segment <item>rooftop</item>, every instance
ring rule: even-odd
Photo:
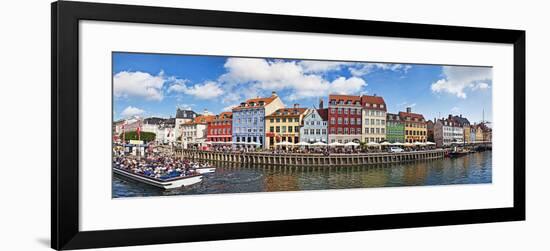
[[[265,117],[296,117],[306,112],[308,110],[305,108],[280,108],[271,114]]]

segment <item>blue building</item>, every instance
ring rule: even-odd
[[[233,114],[232,123],[233,130],[232,135],[233,141],[237,145],[251,146],[253,144],[244,144],[247,143],[255,143],[263,148],[267,148],[265,136],[266,131],[265,128],[265,116],[272,113],[281,108],[284,108],[282,101],[274,91],[270,97],[249,99],[232,109]]]

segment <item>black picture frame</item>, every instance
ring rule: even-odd
[[[78,2],[60,1],[51,4],[51,114],[51,247],[55,249],[76,249],[216,240],[357,231],[464,224],[525,220],[525,30],[513,30],[435,25],[296,16],[201,10]],[[79,231],[79,224],[79,114],[79,24],[81,20],[178,25],[299,32],[409,38],[498,43],[513,45],[514,117],[514,158],[513,207],[447,211],[323,218],[254,222],[164,227],[94,231]]]

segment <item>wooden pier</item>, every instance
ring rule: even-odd
[[[247,153],[223,152],[198,150],[190,149],[182,149],[176,149],[176,154],[185,158],[195,160],[204,160],[216,162],[224,162],[244,164],[274,165],[295,166],[352,166],[396,163],[420,160],[439,159],[445,157],[445,150],[441,149],[395,153],[371,153],[349,154],[337,154],[333,153],[327,156],[322,154],[316,154],[312,153],[308,154],[292,153],[275,154],[271,153],[245,152]]]

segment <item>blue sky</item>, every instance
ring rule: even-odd
[[[473,122],[481,121],[483,108],[485,112],[485,120],[491,120],[492,112],[492,69],[487,67],[426,65],[386,63],[322,61],[283,59],[245,58],[233,57],[126,53],[113,53],[113,74],[114,116],[115,120],[131,116],[149,117],[147,116],[173,117],[177,107],[201,112],[205,109],[216,114],[226,110],[248,98],[270,95],[275,90],[287,106],[297,103],[304,107],[317,106],[319,98],[323,98],[326,104],[329,93],[349,94],[354,95],[366,94],[383,96],[388,107],[388,112],[396,113],[404,110],[409,106],[416,112],[424,115],[426,119],[445,116],[448,114],[463,115]]]

